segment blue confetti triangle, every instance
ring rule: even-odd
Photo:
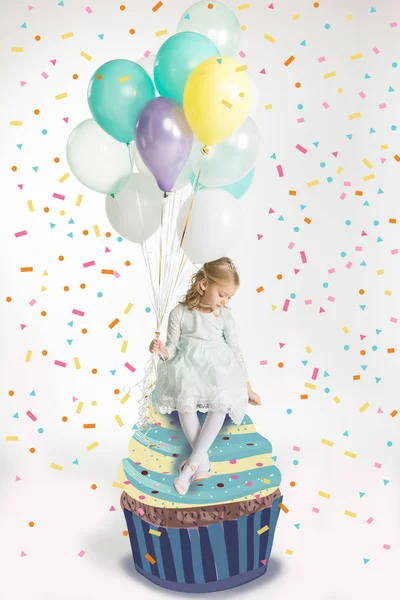
[[[376,335],[379,335],[382,331],[383,330],[376,329]]]
[[[97,34],[100,39],[103,40],[104,36],[104,34]]]
[[[74,464],[78,465],[79,463],[78,464],[78,459],[75,459],[72,464]]]
[[[372,6],[370,12],[373,13],[377,12],[375,8],[373,7]]]
[[[305,367],[308,363],[308,360],[305,360],[301,361],[303,364]]]
[[[185,19],[190,20],[190,14],[189,13],[185,15],[184,18]]]
[[[122,338],[123,337],[119,332],[117,335],[117,339]]]
[[[306,208],[306,205],[300,205],[301,212],[302,211]]]
[[[366,305],[360,305],[360,308],[364,311],[366,307]]]
[[[359,492],[360,498],[361,498],[366,494],[364,492]]]
[[[319,142],[313,142],[313,145],[317,148],[319,144]]]
[[[371,127],[369,131],[369,133],[375,133],[375,130]]]
[[[353,134],[347,134],[346,137],[351,140],[353,136]]]
[[[300,45],[305,46],[306,46],[306,42],[304,39],[300,44]]]
[[[364,77],[366,79],[367,79],[371,78],[369,74],[367,72]]]
[[[21,150],[23,146],[23,144],[17,144],[17,147]]]
[[[73,233],[71,232],[67,234],[68,237],[73,238]]]
[[[74,221],[72,217],[68,222],[68,224],[74,224]]]
[[[328,377],[331,375],[329,373],[325,371],[324,373],[324,377]]]
[[[360,263],[360,266],[367,266],[364,260]]]
[[[25,21],[21,26],[23,28],[27,28],[27,25]]]
[[[364,564],[367,564],[368,563],[370,559],[364,558],[363,557]]]
[[[389,480],[385,480],[384,478],[383,482],[384,480],[384,484],[385,486],[391,481]]]
[[[71,344],[72,346],[73,340],[68,339],[67,342],[70,346]]]
[[[378,243],[383,241],[381,237],[379,236],[378,235],[377,241]]]
[[[298,529],[300,528],[300,523],[296,524],[293,525]]]
[[[385,192],[379,188],[378,190],[378,194],[382,194]]]
[[[390,85],[388,91],[389,92],[394,92],[395,91]]]
[[[70,327],[73,327],[74,326],[74,322],[72,320],[71,322],[67,323]]]
[[[284,219],[282,215],[278,218],[278,221],[284,221]]]
[[[63,0],[61,0],[58,4],[58,6],[62,6],[63,8],[64,4]]]
[[[369,202],[368,201],[367,199],[363,204],[363,206],[370,206]]]
[[[35,172],[37,172],[39,167],[38,166],[33,166],[35,167],[32,167],[34,171],[35,169]]]
[[[219,64],[223,63],[222,62],[222,58],[218,58],[216,59]]]
[[[57,224],[51,223],[50,224],[51,228],[53,229],[56,225]]]
[[[349,437],[347,436],[349,435],[347,430],[343,433],[343,436]]]
[[[381,379],[380,377],[376,377],[375,379],[376,383],[378,383],[382,380]]]
[[[114,375],[116,374],[116,370],[110,370],[111,374]]]
[[[34,390],[32,390],[32,393],[31,391],[29,395],[35,397],[35,395],[36,395]]]
[[[362,367],[363,371],[367,371],[366,370],[368,367],[368,365],[361,365],[361,369]]]
[[[13,417],[14,418],[19,418],[18,412],[14,414]]]
[[[276,159],[276,154],[274,153],[269,157],[275,159]]]

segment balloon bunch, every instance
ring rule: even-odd
[[[177,286],[187,257],[194,263],[209,262],[230,252],[240,237],[243,219],[243,207],[239,200],[251,185],[259,147],[259,131],[253,119],[257,94],[256,87],[246,67],[234,59],[240,43],[240,25],[234,13],[223,3],[200,0],[187,9],[178,24],[177,32],[163,43],[156,54],[147,56],[136,62],[125,59],[110,60],[96,69],[88,85],[87,98],[92,117],[77,125],[68,138],[66,153],[70,169],[78,180],[89,188],[106,195],[105,207],[108,220],[114,229],[127,240],[140,244],[151,280],[153,305],[159,330],[172,293]],[[157,243],[157,251],[151,253],[146,246],[152,240]],[[148,385],[143,391],[143,397],[148,398]],[[153,279],[158,278],[158,289]],[[150,264],[155,260],[155,270]]]

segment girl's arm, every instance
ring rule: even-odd
[[[177,349],[177,345],[179,341],[181,333],[181,305],[178,305],[172,309],[169,315],[167,330],[167,337],[165,347],[167,351],[167,356],[163,355],[165,360],[170,360],[176,355]]]
[[[251,390],[251,387],[247,370],[246,366],[239,344],[236,328],[235,322],[233,317],[231,311],[227,310],[226,309],[225,314],[223,331],[223,335],[227,343],[230,347],[241,369],[243,376],[247,383],[248,390]]]

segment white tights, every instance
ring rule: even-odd
[[[192,448],[192,452],[187,462],[193,464],[199,464],[199,470],[208,471],[209,466],[208,461],[208,451],[219,432],[225,420],[226,414],[225,410],[213,411],[209,410],[202,428],[198,418],[197,412],[191,412],[179,413],[179,417],[182,428]],[[180,476],[185,479],[193,472],[186,464]]]

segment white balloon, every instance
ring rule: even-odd
[[[251,117],[247,117],[241,126],[229,136],[218,144],[209,148],[209,153],[203,156],[200,150],[204,145],[195,138],[190,158],[191,165],[196,176],[200,170],[200,183],[207,187],[222,187],[233,183],[243,178],[254,166],[258,155],[260,136],[259,130]]]
[[[87,119],[76,126],[68,138],[66,151],[68,164],[75,177],[88,188],[101,193],[110,194],[116,193],[123,188],[131,172],[131,165],[127,146],[106,133],[97,123],[94,119]]]
[[[228,254],[238,245],[243,228],[244,214],[242,203],[224,189],[209,188],[199,191],[189,197],[183,204],[179,212],[177,220],[176,234],[180,243],[188,215],[189,217],[182,245],[182,248],[189,259],[194,263],[203,263],[212,261]]]
[[[154,54],[150,54],[150,55],[142,57],[142,58],[135,62],[139,65],[148,73],[153,82],[155,89],[155,95],[159,97],[159,94],[155,85],[154,80],[154,66],[156,55]]]
[[[179,175],[171,191],[176,191],[186,186],[190,182],[190,178],[193,171],[192,167],[189,158]],[[139,173],[145,174],[153,178],[151,171],[147,167],[142,159],[135,142],[132,142],[133,155],[134,163]]]
[[[105,203],[106,213],[109,221],[114,230],[123,237],[128,240],[135,243],[142,243],[154,234],[160,225],[161,221],[161,213],[162,193],[158,187],[155,179],[143,174],[132,173],[129,178],[125,186],[115,197],[107,196]]]

